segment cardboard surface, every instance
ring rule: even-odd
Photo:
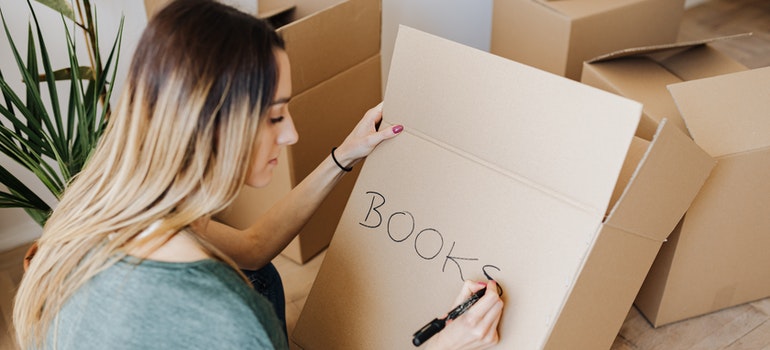
[[[768,115],[770,107],[770,67],[694,81],[687,84],[676,84],[668,87],[677,103],[679,109],[686,118],[687,124],[695,141],[713,157],[718,157],[770,147],[770,119]]]
[[[569,349],[597,349],[610,346],[663,239],[670,232],[705,179],[714,162],[679,130],[663,122],[651,140],[641,142],[633,137],[642,111],[638,103],[529,67],[402,26],[397,39],[384,106],[384,124],[405,124],[404,134],[379,146],[365,162],[291,339],[303,349],[410,349],[412,333],[449,309],[464,279],[483,280],[485,271],[502,284],[506,306],[500,326],[500,349],[563,348],[560,344],[575,344]],[[581,310],[603,304],[603,315],[587,323]],[[633,212],[651,211],[646,221],[634,217]],[[637,155],[625,161],[629,148]],[[616,191],[618,181],[630,184]],[[607,286],[606,280],[620,281]]]
[[[763,68],[671,85],[669,88],[696,142],[717,159],[719,163],[695,200],[669,242],[665,243],[636,300],[637,306],[656,327],[721,309],[770,296],[770,255],[766,253],[770,243],[770,185],[766,178],[770,171],[770,125],[766,114],[770,107],[770,68]]]
[[[490,52],[529,65],[576,80],[580,79],[583,61],[610,52],[631,47],[670,43],[676,40],[684,8],[684,0],[568,0],[556,1],[534,0],[494,0]]]
[[[736,40],[747,36],[747,34],[713,38],[695,41],[623,49],[594,58],[585,62],[580,82],[644,103],[644,117],[640,123],[639,134],[648,137],[664,117],[686,133],[690,133],[666,86],[680,82],[746,70],[747,68],[736,61],[726,56],[707,44],[715,41]]]
[[[288,11],[293,10],[296,6],[294,0],[258,0],[258,11],[257,16],[261,18],[268,18],[279,15]]]
[[[290,23],[278,28],[278,32],[282,35],[286,42],[286,49],[292,64],[292,82],[294,94],[298,94],[374,56],[379,54],[381,23],[380,0],[296,0]]]

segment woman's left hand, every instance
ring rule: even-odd
[[[363,117],[352,131],[335,151],[335,156],[338,162],[348,167],[352,166],[361,159],[367,156],[383,141],[394,137],[403,130],[403,125],[396,125],[377,131],[375,126],[382,120],[382,102],[376,106],[368,110]]]

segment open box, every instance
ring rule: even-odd
[[[712,38],[701,40],[623,49],[587,60],[582,71],[581,82],[643,103],[644,116],[639,127],[639,133],[648,137],[654,132],[658,124],[664,117],[689,135],[689,133],[672,97],[666,87],[671,84],[746,70],[746,67],[713,47],[710,43],[726,40],[738,40],[751,34],[740,34],[731,36]]]
[[[655,327],[770,296],[770,234],[770,183],[767,178],[770,173],[770,97],[770,67],[766,67],[674,84],[668,87],[696,143],[718,160],[718,164],[687,212],[680,225],[663,246],[636,300],[636,305]]]
[[[503,58],[401,26],[396,43],[384,105],[384,124],[404,124],[405,132],[381,145],[367,158],[290,340],[302,349],[410,349],[412,334],[432,319],[447,311],[465,279],[482,280],[487,273],[503,286],[506,305],[500,325],[500,349],[609,349],[662,242],[666,239],[706,179],[715,162],[688,137],[664,119],[649,141],[635,136],[642,109],[639,103]]]
[[[684,0],[494,0],[490,52],[535,67],[576,80],[580,79],[583,61],[610,52],[630,47],[670,43],[676,41],[684,8]]]
[[[762,120],[762,101],[745,91],[764,91],[759,71],[749,72],[747,68],[714,48],[711,43],[724,40],[739,40],[747,34],[656,46],[624,49],[585,62],[581,82],[642,102],[645,116],[640,124],[639,132],[646,135],[653,132],[656,122],[665,117],[694,138],[697,143],[719,162],[679,225],[664,244],[634,302],[652,325],[657,327],[724,308],[770,296],[769,276],[770,262],[760,250],[770,245],[765,237],[770,227],[767,199],[770,193],[763,174],[769,174],[766,144],[749,141],[752,137],[770,139],[770,133],[761,127],[770,124]],[[733,143],[731,150],[718,149],[714,144]],[[724,92],[716,90],[718,82],[723,84]],[[722,76],[726,77],[697,82],[701,79]],[[687,94],[673,93],[680,90],[691,92]],[[729,78],[734,73],[743,78]]]
[[[217,215],[216,219],[238,228],[246,227],[309,174],[328,154],[332,147],[340,144],[368,109],[378,104],[381,100],[380,41],[381,19],[380,0],[259,0],[257,16],[271,20],[284,40],[291,65],[293,96],[289,106],[300,137],[298,143],[287,148],[286,154],[282,154],[270,185],[260,189],[245,188],[231,207]],[[328,245],[357,175],[355,171],[347,175],[334,189],[308,223],[282,254],[295,262],[304,263]],[[148,18],[171,0],[144,0]]]

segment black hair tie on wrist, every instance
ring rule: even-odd
[[[333,159],[333,160],[339,168],[346,172],[349,172],[353,170],[353,168],[351,167],[345,167],[341,164],[339,162],[336,158],[334,152],[337,148],[338,147],[333,147],[331,151],[331,155]]]

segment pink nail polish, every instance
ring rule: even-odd
[[[403,131],[404,127],[401,125],[397,125],[392,127],[392,130],[394,134],[397,134]]]

